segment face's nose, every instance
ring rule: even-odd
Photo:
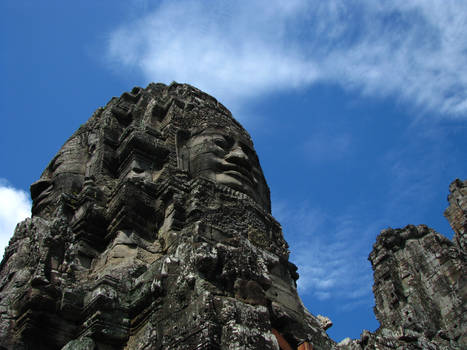
[[[251,168],[250,160],[248,156],[239,145],[236,145],[227,155],[225,159],[229,162],[232,163],[239,165],[247,169]]]

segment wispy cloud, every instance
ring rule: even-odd
[[[329,82],[364,95],[380,97],[392,96],[424,111],[437,111],[444,115],[459,117],[467,117],[467,40],[467,2],[452,0],[425,0],[380,2],[359,0],[353,1],[336,0],[322,1],[290,0],[286,2],[277,0],[203,2],[195,0],[164,1],[140,18],[123,24],[108,36],[107,57],[117,66],[140,70],[148,81],[177,81],[193,83],[229,104],[243,103],[245,99],[273,92],[307,86],[319,82]]]
[[[351,308],[360,303],[371,303],[372,272],[367,259],[370,243],[378,229],[374,224],[365,227],[352,215],[343,215],[332,217],[306,203],[300,205],[283,205],[273,211],[274,214],[282,224],[292,252],[291,260],[299,267],[298,289],[301,295],[310,295],[320,300],[339,299],[343,307]]]
[[[3,179],[0,179],[0,256],[3,256],[4,250],[10,239],[18,222],[31,215],[31,203],[28,194],[23,190],[14,188],[8,185],[7,181]]]
[[[448,185],[454,178],[465,176],[459,160],[462,155],[463,145],[455,144],[451,141],[452,133],[461,130],[465,131],[464,127],[444,129],[440,126],[435,129],[429,126],[428,129],[419,124],[418,127],[408,127],[397,142],[382,155],[380,161],[386,165],[385,170],[388,176],[388,181],[383,184],[386,188],[384,212],[379,213],[393,226],[404,226],[408,224],[419,224],[423,223],[433,227],[439,220],[431,216],[426,217],[426,212],[433,209],[426,203],[438,202],[442,206],[448,192]],[[436,215],[442,218],[442,209]],[[440,233],[451,235],[450,231],[444,231]]]

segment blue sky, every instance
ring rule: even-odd
[[[219,99],[250,132],[271,190],[273,213],[283,226],[284,234],[291,247],[291,260],[299,266],[299,292],[311,313],[328,315],[335,323],[328,333],[337,341],[347,336],[358,338],[362,329],[374,330],[378,325],[373,315],[372,274],[367,257],[379,231],[384,228],[424,223],[451,237],[452,233],[443,215],[449,183],[457,177],[466,179],[467,167],[464,161],[466,144],[467,105],[467,2],[450,0],[372,1],[355,0],[221,1],[63,1],[5,0],[0,3],[1,29],[1,98],[2,133],[0,143],[0,250],[7,243],[16,222],[27,216],[30,209],[28,189],[68,137],[89,118],[95,109],[134,86],[146,86],[150,81],[169,83],[174,80],[193,84]]]

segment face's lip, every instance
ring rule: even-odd
[[[243,167],[238,165],[226,162],[223,162],[222,165],[221,169],[225,174],[230,175],[242,181],[246,181],[249,185],[253,187],[254,185],[254,181],[253,177],[249,171]]]
[[[238,180],[242,183],[245,183],[246,181],[246,184],[250,185],[251,181],[245,177],[242,173],[232,170],[228,170],[223,173],[229,176],[233,177]]]
[[[51,184],[50,186],[40,193],[35,199],[36,202],[38,203],[45,199],[46,197],[50,195],[53,189],[53,187]]]
[[[43,191],[34,199],[32,209],[33,214],[36,213],[41,210],[52,202],[52,198],[51,200],[50,195],[51,194],[53,189],[53,185],[52,185],[47,188],[47,189]]]

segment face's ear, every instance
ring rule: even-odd
[[[190,159],[189,148],[186,146],[191,136],[189,132],[185,130],[179,130],[176,135],[176,142],[177,160],[177,164],[178,168],[190,172]]]

